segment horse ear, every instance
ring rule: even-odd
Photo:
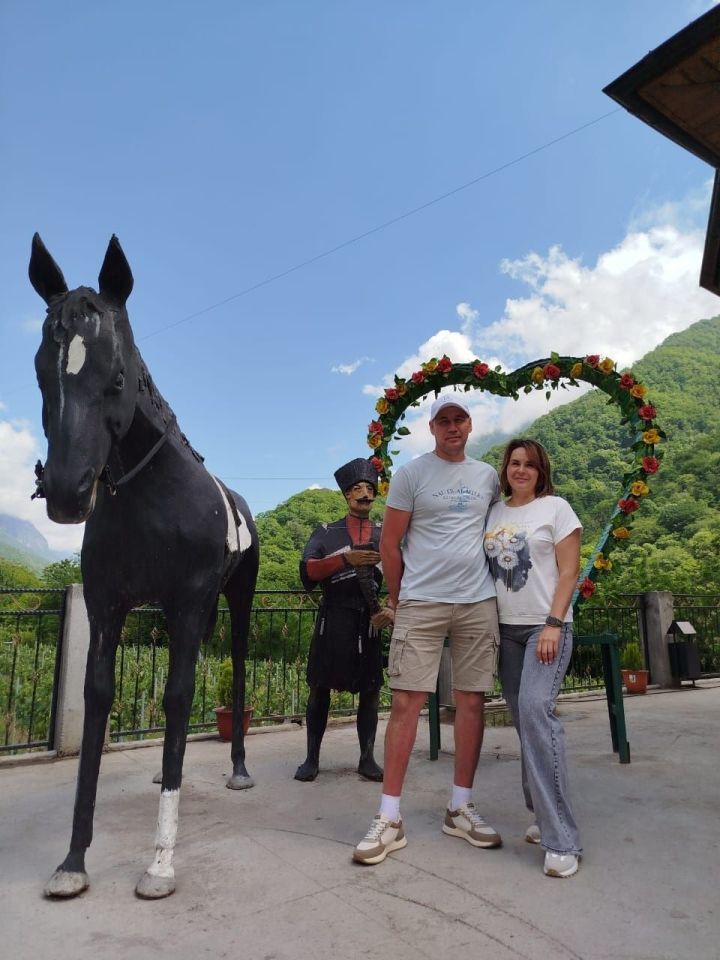
[[[132,291],[134,282],[131,270],[117,237],[113,235],[110,240],[102,267],[99,274],[99,293],[123,305]]]
[[[37,231],[33,236],[31,254],[28,273],[31,284],[35,290],[48,305],[52,298],[67,292],[68,288],[62,272],[46,248]]]

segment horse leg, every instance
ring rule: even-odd
[[[116,651],[125,614],[101,625],[90,616],[90,638],[84,690],[85,711],[70,848],[65,860],[60,864],[43,889],[46,896],[67,898],[75,896],[89,887],[89,878],[85,868],[85,852],[91,843],[93,834],[93,818],[102,749],[104,745],[106,725],[114,694],[114,667]]]
[[[217,596],[202,598],[191,613],[179,603],[174,610],[167,609],[166,613],[170,643],[170,665],[163,700],[166,721],[162,767],[162,781],[155,841],[155,855],[153,861],[138,881],[135,892],[142,899],[158,899],[171,895],[175,889],[174,852],[177,834],[180,791],[188,725],[195,687],[195,668],[200,645],[213,629],[217,610]]]
[[[233,670],[233,711],[231,756],[233,772],[226,782],[226,788],[237,790],[249,789],[254,786],[254,781],[247,771],[245,764],[245,750],[243,724],[243,716],[245,701],[245,663],[247,659],[251,612],[258,567],[258,556],[257,547],[252,547],[244,556],[239,566],[225,587],[224,592],[230,608]]]

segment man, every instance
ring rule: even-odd
[[[317,528],[306,546],[300,566],[300,575],[306,590],[312,590],[320,582],[322,595],[309,655],[307,677],[310,690],[306,713],[307,737],[307,758],[295,773],[295,780],[312,781],[318,774],[320,749],[328,718],[331,689],[358,693],[357,730],[360,746],[358,773],[370,780],[382,781],[384,772],[374,759],[374,744],[378,718],[379,696],[383,681],[380,629],[392,623],[392,613],[381,609],[376,595],[383,579],[377,567],[380,561],[379,546],[381,524],[370,521],[369,516],[377,491],[378,475],[369,460],[357,458],[336,470],[335,479],[348,504],[348,515],[341,520]]]
[[[472,800],[472,788],[483,737],[484,692],[492,688],[499,632],[494,587],[483,548],[484,521],[490,503],[500,494],[497,472],[487,464],[465,457],[465,449],[472,427],[469,408],[458,392],[439,396],[431,406],[430,427],[436,448],[399,469],[392,481],[386,503],[380,549],[388,593],[388,608],[395,613],[388,672],[393,699],[385,740],[385,774],[380,809],[364,839],[354,849],[353,860],[373,865],[407,844],[400,813],[400,796],[417,729],[418,717],[428,694],[435,690],[444,639],[449,637],[456,707],[454,783],[442,831],[464,839],[476,847],[500,847],[501,837],[478,813]]]

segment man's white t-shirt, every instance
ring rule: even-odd
[[[499,495],[499,484],[496,471],[486,463],[467,458],[460,462],[446,461],[432,452],[417,458],[399,469],[392,479],[386,503],[389,507],[412,513],[402,547],[404,566],[399,599],[460,603],[476,602],[494,597],[495,590],[483,548],[483,534],[488,507]]]
[[[497,502],[491,507],[487,520],[484,544],[490,570],[495,582],[499,623],[534,625],[542,624],[549,613],[559,577],[554,547],[576,529],[583,529],[580,521],[566,500],[556,496],[544,496],[518,507],[511,507],[502,502]],[[572,605],[563,618],[567,622],[572,622]]]

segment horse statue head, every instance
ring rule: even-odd
[[[35,358],[36,373],[43,399],[42,414],[43,428],[48,441],[48,452],[43,478],[43,487],[49,518],[60,523],[79,523],[87,519],[94,507],[98,483],[113,444],[127,432],[133,420],[139,386],[140,359],[136,349],[125,305],[133,287],[133,276],[117,237],[111,237],[99,276],[99,291],[84,286],[69,291],[62,273],[37,233],[33,237],[29,276],[33,287],[47,304],[47,315],[43,325],[42,341]]]

